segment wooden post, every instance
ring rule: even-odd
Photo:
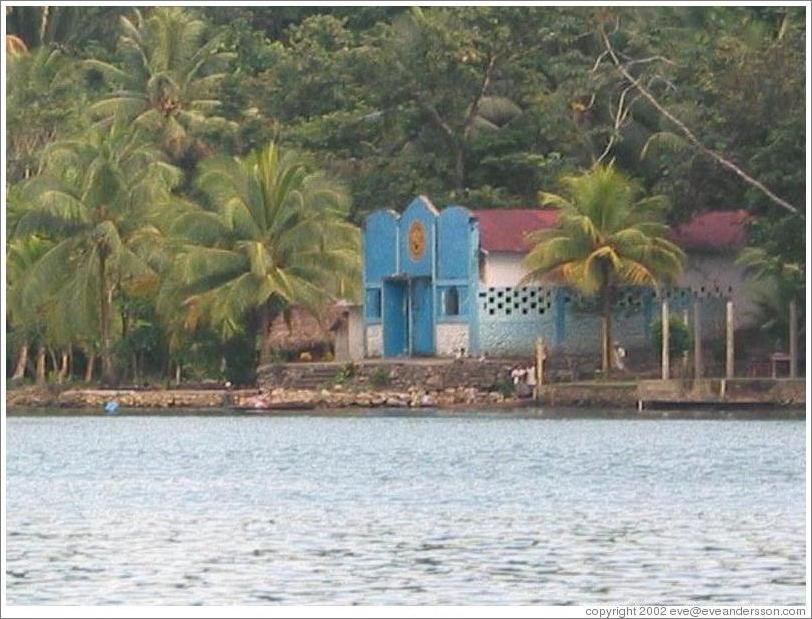
[[[544,352],[544,346],[542,337],[536,340],[536,384],[540,386],[543,384],[543,365],[545,357]]]
[[[687,348],[683,352],[682,357],[680,361],[681,364],[680,375],[683,378],[687,378],[689,373],[688,368],[688,360],[689,352]],[[683,323],[687,333],[690,326],[689,316],[689,312],[687,309],[683,309],[682,315]]]
[[[543,340],[542,338],[537,338],[535,345],[535,375],[536,381],[534,397],[538,398],[540,395],[540,390],[543,384],[544,368],[544,361],[546,357]]]
[[[732,378],[734,375],[734,323],[733,302],[729,300],[726,305],[726,378]]]
[[[693,306],[693,335],[694,357],[694,379],[701,379],[703,375],[702,342],[701,328],[700,305],[698,300],[695,300]]]
[[[797,347],[797,308],[795,300],[791,300],[789,304],[789,378],[797,378],[797,358],[798,354]]]
[[[662,380],[668,380],[670,373],[670,358],[669,341],[670,337],[669,328],[669,313],[668,300],[664,299],[662,303],[661,331],[662,331]]]

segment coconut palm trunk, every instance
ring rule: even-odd
[[[58,384],[62,384],[65,380],[68,374],[69,370],[69,351],[64,349],[61,353],[60,363],[59,363],[57,375],[57,380]]]
[[[102,250],[99,256],[99,300],[101,347],[102,374],[101,379],[104,384],[110,384],[114,381],[112,359],[111,355],[110,296],[107,283],[106,256]]]
[[[660,195],[641,199],[642,187],[628,179],[611,166],[596,166],[582,175],[563,177],[562,182],[567,191],[565,196],[541,192],[542,204],[558,208],[558,225],[553,229],[544,229],[532,234],[530,240],[535,244],[524,261],[528,274],[523,278],[524,282],[552,279],[577,290],[586,297],[594,298],[598,304],[602,327],[601,342],[601,365],[604,377],[610,376],[612,369],[612,310],[620,287],[656,287],[661,283],[672,284],[682,271],[683,251],[668,239],[669,227],[662,222],[665,201]]]
[[[24,378],[26,366],[28,362],[29,348],[28,344],[26,343],[21,346],[12,380],[20,380]]]
[[[271,341],[270,337],[271,321],[271,312],[266,302],[260,309],[260,334],[260,363],[265,364],[270,362],[271,354]]]
[[[84,379],[86,383],[92,382],[93,378],[96,357],[95,353],[90,353],[88,356]]]
[[[46,356],[46,349],[44,345],[40,345],[38,348],[36,364],[36,382],[38,385],[42,385],[46,383],[46,365],[47,361]]]
[[[605,377],[609,376],[611,372],[611,354],[612,332],[612,305],[609,291],[605,291],[603,295],[601,316],[602,330],[602,372]]]

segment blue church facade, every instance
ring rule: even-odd
[[[439,213],[425,197],[417,197],[400,216],[390,210],[375,211],[367,219],[364,234],[364,314],[367,337],[367,355],[386,357],[452,355],[462,347],[468,351],[477,351],[477,314],[474,301],[478,285],[478,232],[475,220],[468,209],[450,206]]]
[[[554,285],[490,285],[482,276],[488,260],[487,250],[482,247],[479,222],[475,212],[461,206],[450,206],[438,211],[427,198],[421,196],[414,199],[400,215],[391,210],[377,210],[367,217],[363,235],[364,317],[365,348],[367,357],[408,357],[453,356],[461,354],[514,357],[531,355],[535,340],[541,337],[550,348],[576,353],[597,352],[599,348],[600,318],[586,309],[573,291]],[[653,323],[658,319],[660,300],[651,289],[626,290],[616,307],[614,332],[622,336],[624,347],[645,346],[651,342]],[[720,298],[703,301],[703,330],[707,336],[721,331],[724,314],[724,301]],[[690,288],[676,288],[663,292],[669,300],[671,311],[680,314],[690,309],[697,296]]]

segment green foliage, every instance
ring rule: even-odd
[[[179,360],[190,373],[249,374],[262,325],[294,303],[316,306],[335,296],[353,296],[357,270],[357,231],[346,224],[379,207],[401,208],[415,193],[430,194],[435,202],[481,207],[524,207],[536,203],[538,190],[573,203],[603,204],[612,224],[592,227],[613,244],[592,242],[590,228],[575,215],[563,218],[567,237],[534,257],[536,271],[569,277],[600,308],[618,286],[670,279],[679,257],[661,240],[663,227],[709,209],[744,208],[753,214],[743,261],[766,296],[762,305],[769,338],[782,338],[789,300],[805,298],[806,217],[776,209],[765,197],[701,153],[621,76],[605,55],[598,27],[610,23],[611,42],[633,75],[704,144],[730,158],[788,202],[803,206],[806,194],[805,17],[800,7],[249,7],[16,7],[8,7],[7,126],[8,333],[15,350],[45,346],[55,354],[72,346],[87,355],[115,349],[121,375],[166,373]],[[334,188],[301,208],[258,198],[254,190],[272,184],[262,154],[271,141],[284,153],[297,150],[290,178],[302,180],[312,197],[322,185]],[[612,188],[571,184],[581,171],[611,163],[618,177],[638,179]],[[269,226],[261,217],[271,203],[283,204],[285,225]],[[642,209],[653,219],[616,224]],[[669,205],[652,199],[627,209],[645,195],[667,196]],[[327,214],[329,233],[310,232]],[[561,260],[569,249],[583,257],[581,262]],[[98,257],[109,253],[102,279]]]
[[[87,93],[82,87],[81,79],[75,62],[60,50],[41,47],[29,53],[9,55],[7,66],[7,175],[7,181],[13,183],[29,177],[37,172],[41,150],[49,143],[67,136],[70,132],[79,130],[88,123],[80,114],[86,105]]]
[[[225,72],[236,55],[224,49],[223,36],[207,34],[207,24],[190,12],[176,7],[163,7],[152,10],[146,17],[136,9],[132,20],[126,17],[120,17],[121,34],[117,52],[122,61],[115,64],[92,59],[85,62],[87,68],[100,72],[114,90],[91,106],[92,113],[108,122],[118,118],[124,118],[157,137],[165,150],[176,162],[193,161],[208,153],[204,137],[233,130],[235,126],[215,113],[222,103],[217,97],[217,90],[226,76]]]
[[[692,342],[689,327],[682,319],[677,316],[671,315],[668,322],[669,328],[669,354],[671,359],[676,359],[680,358],[690,350]],[[662,354],[662,321],[658,320],[652,326],[652,334],[656,347],[658,359]]]
[[[595,297],[603,320],[602,370],[606,375],[610,370],[611,320],[613,306],[620,288],[624,286],[643,286],[656,287],[663,283],[672,283],[682,271],[683,251],[667,239],[669,228],[660,221],[666,204],[662,196],[640,197],[641,188],[611,166],[597,166],[583,175],[564,177],[561,182],[567,190],[565,196],[542,192],[540,196],[542,203],[559,209],[558,228],[537,232],[530,237],[534,244],[524,261],[527,272],[525,281],[548,279],[574,288],[588,297]]]
[[[620,286],[655,286],[662,282],[672,282],[681,273],[684,254],[675,244],[666,239],[669,228],[660,222],[665,204],[662,196],[640,197],[640,188],[611,166],[599,167],[583,175],[566,177],[561,181],[568,191],[566,197],[545,192],[540,195],[541,203],[560,209],[558,228],[551,231],[545,230],[533,236],[534,245],[525,260],[528,273],[526,280],[553,278],[586,294],[603,296]]]
[[[334,383],[338,385],[344,385],[352,381],[357,372],[357,368],[354,363],[351,362],[344,364],[334,377]]]
[[[10,6],[6,12],[7,32],[21,38],[29,50],[39,47],[58,46],[65,49],[81,53],[87,47],[92,47],[94,43],[110,44],[115,36],[110,24],[124,9],[117,7],[97,7],[85,6],[81,7],[59,6]]]
[[[176,295],[182,296],[186,324],[193,328],[199,323],[212,324],[226,339],[239,332],[249,312],[258,312],[264,359],[269,353],[266,336],[271,320],[295,304],[319,313],[330,298],[354,295],[360,267],[358,230],[343,219],[348,209],[348,197],[342,186],[312,169],[308,162],[295,152],[282,152],[274,143],[241,159],[214,158],[203,163],[196,184],[206,201],[206,206],[191,206],[171,221],[171,233],[183,241],[171,273],[164,282],[165,313],[174,312]]]
[[[386,387],[390,384],[390,379],[389,374],[387,370],[379,366],[372,374],[370,378],[370,383],[374,388],[378,389],[382,389]]]
[[[35,234],[52,241],[53,245],[26,273],[21,302],[29,308],[52,308],[47,324],[60,330],[56,338],[66,343],[70,333],[81,339],[100,340],[105,378],[112,381],[111,345],[113,340],[111,302],[119,290],[129,290],[136,293],[155,284],[158,275],[150,263],[162,240],[160,232],[149,224],[149,211],[165,205],[172,189],[179,181],[179,172],[163,161],[160,153],[143,140],[139,134],[115,125],[107,130],[93,131],[76,139],[53,143],[45,149],[42,159],[42,174],[24,182],[15,193],[23,204],[15,232],[21,239]]]
[[[805,322],[805,305],[804,301],[805,283],[805,264],[801,262],[790,262],[784,257],[788,252],[775,248],[776,254],[772,254],[764,247],[747,247],[739,254],[738,263],[745,267],[748,274],[752,279],[751,292],[754,296],[757,310],[757,321],[763,334],[778,348],[788,347],[789,321],[789,307],[791,302],[795,302],[802,333]]]
[[[510,378],[501,378],[497,380],[494,386],[496,391],[504,397],[509,398],[515,396],[516,386]]]

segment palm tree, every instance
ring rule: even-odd
[[[198,137],[206,130],[230,129],[235,125],[214,114],[221,103],[217,98],[217,90],[226,75],[224,71],[236,55],[222,50],[224,40],[219,36],[207,38],[206,24],[187,11],[176,7],[153,8],[145,18],[139,10],[134,10],[134,19],[120,18],[122,34],[119,40],[119,48],[123,61],[120,67],[97,60],[88,60],[86,66],[98,70],[116,89],[90,107],[91,112],[107,121],[117,117],[124,118],[160,136],[163,147],[176,163],[189,154],[199,155],[207,150]]]
[[[53,242],[53,246],[28,270],[22,299],[30,301],[50,296],[59,300],[61,316],[67,321],[67,330],[77,334],[97,333],[100,345],[103,382],[113,381],[113,369],[111,353],[113,322],[111,307],[117,290],[124,287],[136,289],[155,283],[156,273],[151,264],[162,237],[158,228],[149,224],[151,210],[167,203],[172,189],[181,181],[182,173],[164,161],[162,153],[147,143],[139,134],[115,125],[107,130],[95,131],[78,139],[53,143],[44,151],[41,174],[25,182],[20,191],[27,205],[19,217],[15,232],[18,238],[36,234]]]
[[[24,377],[32,344],[42,342],[45,326],[39,316],[38,307],[33,308],[23,303],[23,292],[26,286],[28,272],[33,266],[51,247],[52,243],[36,236],[17,239],[11,239],[7,246],[6,256],[7,292],[6,312],[8,324],[11,328],[10,339],[18,350],[17,363],[11,380],[20,380]],[[42,345],[39,350],[44,359],[45,349]],[[45,380],[44,375],[37,380]]]
[[[165,288],[162,306],[171,312],[175,306],[171,299],[181,299],[186,327],[193,328],[202,320],[218,328],[224,338],[239,332],[244,321],[253,315],[257,318],[260,341],[260,357],[263,362],[270,358],[269,328],[273,319],[297,303],[318,315],[327,301],[358,285],[360,266],[358,229],[345,220],[349,207],[348,196],[343,187],[315,170],[296,152],[282,152],[274,143],[243,158],[221,158],[204,161],[196,185],[208,199],[209,208],[199,207],[178,216],[172,229],[186,241]]]
[[[780,256],[774,255],[762,247],[751,246],[743,248],[736,262],[742,266],[753,281],[764,285],[756,292],[755,299],[762,331],[771,336],[778,345],[788,344],[789,326],[788,312],[790,304],[794,302],[800,310],[800,322],[803,336],[804,315],[805,269],[803,263],[791,262]]]
[[[6,13],[8,36],[13,36],[21,41],[28,50],[43,46],[57,46],[65,48],[74,48],[77,44],[90,40],[103,41],[108,38],[110,19],[122,11],[123,7],[59,6],[14,6],[6,8]]]
[[[610,165],[596,167],[583,175],[563,177],[562,182],[566,191],[566,196],[540,192],[541,203],[561,209],[557,229],[538,231],[530,238],[535,244],[524,261],[527,271],[526,281],[548,278],[574,288],[598,301],[602,320],[602,367],[605,376],[610,372],[611,317],[618,289],[623,286],[656,286],[674,281],[681,272],[684,252],[666,238],[669,229],[660,219],[665,200],[659,195],[640,199],[641,188]]]
[[[7,132],[8,178],[13,182],[29,177],[36,172],[39,156],[45,145],[65,136],[79,124],[85,124],[78,112],[83,110],[86,96],[77,79],[76,63],[67,55],[57,49],[42,46],[30,52],[9,54],[7,66]]]

